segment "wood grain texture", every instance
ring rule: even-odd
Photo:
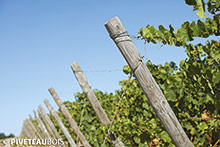
[[[76,78],[83,91],[86,95],[100,121],[103,125],[111,124],[110,123],[110,121],[107,115],[103,109],[94,93],[89,84],[88,81],[82,71],[78,63],[77,62],[73,62],[71,65],[72,70],[75,75]],[[119,137],[115,138],[115,140],[110,137],[111,133],[110,133],[108,137],[114,145],[116,147],[124,147],[124,145],[120,138]]]
[[[24,129],[28,137],[33,139],[37,137],[35,136],[33,131],[30,126],[27,122],[27,120],[24,120]]]
[[[25,131],[24,126],[24,122],[22,125],[22,129],[20,134],[19,137],[20,138],[27,138],[28,136],[26,132]]]
[[[25,138],[32,138],[29,132],[25,126],[25,123],[23,126],[23,133]]]
[[[38,125],[41,130],[41,131],[44,135],[44,138],[47,139],[52,139],[47,130],[41,119],[39,117],[35,110],[33,110],[35,118],[37,121]]]
[[[70,125],[76,135],[79,139],[83,145],[85,147],[91,147],[91,146],[83,134],[80,130],[77,124],[73,118],[72,117],[65,105],[63,103],[58,95],[54,89],[55,88],[50,88],[49,91],[52,96],[59,107],[62,113]]]
[[[165,129],[168,133],[172,140],[175,145],[179,147],[191,147],[193,146],[176,117],[165,97],[145,64],[142,59],[136,47],[129,36],[126,30],[122,24],[118,17],[115,17],[105,23],[105,26],[110,36],[113,40],[117,46],[133,72],[140,86],[144,92],[148,99],[151,105],[159,118]]]
[[[39,130],[35,127],[33,123],[32,124],[33,119],[31,115],[29,115],[29,119],[28,122],[35,133],[37,137],[37,138],[42,139],[43,139],[41,135],[40,134]]]
[[[66,128],[56,112],[55,111],[47,99],[44,99],[44,102],[49,110],[51,114],[55,119],[60,129],[61,129],[69,143],[70,146],[72,147],[76,147],[76,145],[73,139]]]
[[[41,105],[39,105],[38,108],[38,112],[44,120],[46,124],[47,123],[49,125],[53,133],[57,139],[63,138],[59,135],[59,134],[53,123],[49,117],[46,113]]]
[[[26,134],[25,134],[23,126],[25,125],[23,124],[22,123],[22,128],[19,136],[17,137],[20,138],[25,138]]]
[[[39,118],[41,118],[42,121],[46,128],[48,132],[51,137],[51,138],[56,139],[55,134],[54,134],[52,129],[51,128],[49,124],[46,120],[45,118],[39,110],[38,108],[37,112],[38,110]]]
[[[88,81],[82,71],[78,63],[77,62],[73,62],[75,63],[72,63],[71,67],[74,73],[77,80],[83,91],[86,95],[89,100],[100,121],[103,125],[106,125],[110,123],[109,119],[108,119],[107,115],[103,109],[94,93],[89,84]]]

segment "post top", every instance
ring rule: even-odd
[[[106,26],[109,22],[111,22],[116,20],[120,20],[118,16],[116,16],[110,19],[110,20],[105,23]]]
[[[126,36],[128,35],[126,30],[119,18],[116,16],[114,17],[105,23],[105,26],[111,38],[115,41],[115,40],[117,37],[123,35],[121,36]]]

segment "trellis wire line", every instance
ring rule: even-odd
[[[82,124],[83,118],[85,107],[87,103],[85,102],[84,101],[83,108],[83,109],[80,116],[79,129]],[[78,137],[77,135],[77,139],[78,141]]]
[[[115,119],[117,115],[121,104],[125,93],[127,89],[128,84],[133,74],[131,73],[128,79],[124,89],[120,97],[120,99],[117,107],[113,117],[110,123],[110,125],[106,135],[104,141],[102,145],[102,147],[104,147],[106,140],[110,133],[111,128],[113,125]]]
[[[130,40],[144,40],[144,48],[146,60],[148,61],[147,52],[147,40],[145,39],[141,36],[130,35],[128,36],[132,39]]]
[[[123,71],[123,69],[106,69],[104,70],[86,70],[74,71],[77,72],[82,72],[86,73],[95,72],[112,72],[119,71]]]
[[[111,101],[115,100],[119,100],[119,98],[114,98],[110,99],[104,100],[99,100],[99,102]],[[74,104],[84,104],[84,103],[88,104],[90,102],[78,102]]]
[[[115,68],[117,69],[110,69],[96,70],[86,70],[74,71],[77,72],[82,72],[86,73],[95,72],[112,72],[123,71],[123,69]],[[145,40],[140,36],[130,35],[126,34],[133,40]],[[145,41],[145,53],[146,51],[146,39]],[[147,59],[147,54],[146,57]]]
[[[132,39],[130,40],[143,40],[144,38],[140,36],[131,35],[127,35]]]

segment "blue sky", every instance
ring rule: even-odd
[[[175,28],[179,28],[184,21],[198,20],[196,12],[192,12],[192,7],[186,5],[184,0],[172,0],[168,1],[160,0],[151,1],[143,0],[136,1],[122,0],[103,1],[99,0],[90,1],[50,0],[0,0],[0,101],[1,99],[0,108],[0,132],[8,133],[14,133],[17,137],[20,133],[23,121],[40,104],[46,108],[42,100],[47,97],[54,107],[58,108],[49,93],[47,89],[53,86],[63,101],[69,100],[73,102],[74,98],[73,94],[81,91],[79,86],[70,67],[72,62],[77,61],[83,70],[89,71],[94,70],[121,69],[126,63],[116,46],[110,38],[103,24],[114,16],[119,16],[119,17],[130,35],[136,35],[140,28],[150,24],[156,27],[162,23],[166,28],[171,23]],[[146,45],[147,52],[145,52],[144,42],[139,40],[133,40],[142,54],[156,64],[163,64],[170,61],[178,62],[186,57],[184,49],[167,46],[154,45],[150,44]],[[120,70],[113,72],[86,72],[85,74],[92,88],[110,92],[120,88],[118,81],[128,78]]]

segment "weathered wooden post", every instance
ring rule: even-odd
[[[51,137],[51,138],[56,139],[56,138],[51,128],[47,122],[44,117],[39,110],[37,110],[39,115],[39,117],[42,121],[45,126],[45,128],[46,128],[48,132]]]
[[[37,120],[39,127],[43,133],[45,138],[46,137],[48,139],[52,139],[47,130],[40,118],[38,116],[35,110],[33,110],[36,121]]]
[[[36,127],[35,127],[33,123],[32,124],[33,119],[31,115],[29,115],[30,119],[29,121],[28,119],[28,122],[35,133],[38,138],[41,139],[42,139],[42,136],[40,135],[40,131],[39,133]]]
[[[46,123],[49,125],[53,133],[56,137],[58,139],[62,138],[61,137],[57,131],[53,123],[49,117],[46,113],[41,105],[39,105],[38,108],[39,108],[38,111],[40,115],[41,115],[45,122]]]
[[[103,109],[94,93],[89,84],[88,81],[82,71],[78,63],[77,62],[73,62],[71,66],[72,70],[75,75],[76,79],[77,77],[78,82],[82,89],[84,93],[85,93],[97,115],[101,123],[104,125],[110,124],[110,121],[107,115]],[[111,137],[116,135],[112,132],[110,132],[109,136],[108,136],[111,141],[115,146],[116,147],[124,147],[124,145],[122,141],[121,141],[119,137]]]
[[[117,16],[113,18],[104,24],[110,36],[113,40],[117,46],[127,62],[134,74],[140,86],[144,92],[148,99],[150,103],[160,120],[163,125],[171,138],[174,144],[179,147],[191,147],[193,146],[191,142],[185,133],[183,129],[177,119],[169,104],[166,99],[161,90],[155,81],[153,77],[145,64],[142,59],[136,47],[129,36],[126,30]]]
[[[35,137],[34,133],[27,121],[28,120],[24,120],[25,129],[27,134],[28,134],[29,137],[34,139]]]
[[[89,85],[88,81],[84,75],[80,67],[77,62],[73,62],[75,63],[72,63],[71,67],[81,87],[84,93],[85,93],[89,100],[98,117],[101,122],[101,123],[105,125],[110,123],[109,119],[108,119],[107,115],[100,104],[93,91]]]
[[[35,123],[36,124],[32,123],[35,127],[37,131],[39,133],[41,139],[45,138],[44,132],[42,132],[42,130],[39,125],[38,122]],[[30,116],[30,120],[32,122],[33,121],[33,119],[31,115],[29,115]],[[36,120],[37,121],[37,120]]]
[[[30,113],[29,116],[29,120],[32,121],[33,121],[33,119]]]
[[[24,122],[23,129],[24,133],[26,138],[32,138],[30,133],[26,126],[25,127],[25,123]]]
[[[74,132],[80,140],[82,143],[84,147],[91,147],[89,143],[85,137],[80,130],[77,124],[73,118],[72,117],[68,110],[61,100],[58,95],[53,88],[50,88],[49,91],[52,96],[59,107],[64,116],[70,125]]]
[[[22,138],[26,136],[25,132],[24,131],[23,124],[22,127],[19,137],[20,138]]]
[[[32,133],[34,138],[38,138],[38,136],[37,136],[35,127],[33,126],[29,119],[26,119],[26,122],[29,128]]]
[[[54,117],[60,128],[64,134],[69,143],[70,146],[73,147],[77,147],[74,141],[66,128],[59,117],[57,113],[56,113],[47,99],[44,99],[44,102],[52,115]]]
[[[20,134],[19,138],[27,138],[28,136],[28,132],[27,134],[24,126],[24,124],[23,122],[22,129],[22,130]]]

